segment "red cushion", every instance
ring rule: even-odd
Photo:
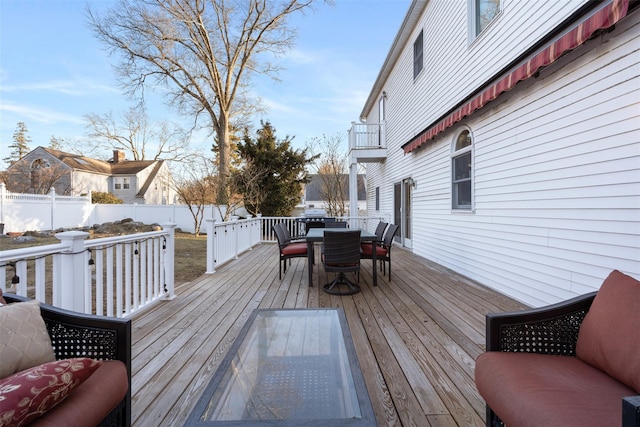
[[[372,245],[370,244],[362,244],[361,247],[362,254],[365,255],[371,256],[373,252],[372,251]],[[388,251],[387,249],[382,247],[378,245],[376,245],[376,256],[379,257],[384,257],[387,255]]]
[[[0,425],[20,426],[25,425],[40,417],[66,399],[72,391],[87,379],[102,363],[98,361],[86,358],[73,358],[46,363],[17,373],[0,380]]]
[[[593,366],[604,371],[619,381],[640,393],[640,281],[614,270],[603,283],[580,327],[576,348],[576,353],[579,358]]]
[[[282,249],[282,254],[286,256],[299,255],[306,254],[307,252],[307,244],[305,243],[293,243],[286,246]]]
[[[68,396],[64,403],[54,408],[29,427],[82,427],[98,425],[102,419],[110,413],[126,395],[129,387],[126,365],[118,360],[104,360],[101,365],[90,377]],[[81,418],[77,414],[82,414]]]
[[[620,426],[622,422],[621,411],[622,397],[638,394],[599,370],[594,368],[575,357],[524,353],[488,352],[479,356],[476,362],[475,377],[478,390],[487,403],[507,426],[532,427],[546,426],[585,427]]]

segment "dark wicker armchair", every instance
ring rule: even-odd
[[[294,258],[302,257],[306,258],[308,254],[307,251],[307,245],[305,242],[293,240],[285,224],[279,223],[272,226],[274,232],[278,241],[279,251],[279,277],[281,281],[282,279],[283,266],[285,275],[286,274],[287,266],[287,260]]]
[[[45,304],[40,304],[41,313],[51,339],[57,360],[76,357],[85,357],[103,360],[120,360],[126,365],[129,385],[131,382],[131,319],[125,319],[88,315],[62,309]],[[131,425],[131,386],[120,404],[98,425],[102,427],[127,427]],[[9,303],[28,300],[26,298],[11,294],[3,294],[5,300]]]
[[[540,308],[509,313],[487,314],[486,319],[486,341],[487,351],[520,352],[525,352],[555,355],[575,356],[579,329],[597,293],[593,292],[560,303]],[[623,427],[640,427],[640,395],[622,399]],[[487,426],[503,427],[505,425],[487,404]]]
[[[324,290],[328,293],[336,295],[349,295],[354,294],[360,291],[360,286],[347,278],[344,273],[351,272],[359,273],[360,269],[360,243],[361,234],[360,230],[326,230],[324,233],[322,258],[325,271],[338,273],[337,277],[330,283],[324,285]]]

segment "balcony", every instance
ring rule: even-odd
[[[377,163],[384,162],[387,156],[385,127],[385,123],[360,123],[352,122],[352,126],[349,132],[349,148],[350,164],[359,163]]]
[[[132,419],[134,427],[182,425],[230,348],[252,311],[257,308],[298,308],[343,307],[378,426],[418,425],[484,426],[485,406],[475,387],[474,376],[475,358],[485,350],[485,313],[522,309],[523,305],[410,252],[394,247],[392,283],[380,273],[377,287],[371,286],[371,261],[364,261],[360,279],[362,290],[358,295],[340,297],[323,293],[321,284],[330,280],[322,269],[318,251],[314,272],[314,287],[307,286],[307,262],[304,258],[293,259],[282,280],[278,279],[278,250],[274,243],[261,243],[237,258],[216,268],[216,272],[177,286],[175,299],[158,303],[153,309],[133,317],[132,368]]]

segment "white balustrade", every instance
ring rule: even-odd
[[[55,234],[61,243],[0,252],[0,288],[6,291],[34,298],[53,305],[78,312],[119,317],[129,316],[159,300],[174,298],[174,271],[175,223],[165,223],[161,231],[87,240],[89,233],[74,231]],[[8,268],[14,271],[8,284],[6,279]]]

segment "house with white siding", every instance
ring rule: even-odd
[[[367,213],[381,214],[401,228],[396,244],[530,305],[542,306],[596,290],[613,268],[640,279],[640,2],[626,0],[541,2],[518,0],[413,0],[357,121],[349,131],[350,185],[354,185],[358,165],[366,167]]]
[[[127,160],[123,151],[114,149],[112,159],[105,161],[44,147],[38,147],[7,168],[7,187],[10,192],[24,193],[47,194],[53,188],[58,195],[78,195],[87,194],[91,191],[111,193],[126,203],[151,204],[171,204],[175,202],[176,196],[171,174],[165,160],[151,160],[133,161]]]

